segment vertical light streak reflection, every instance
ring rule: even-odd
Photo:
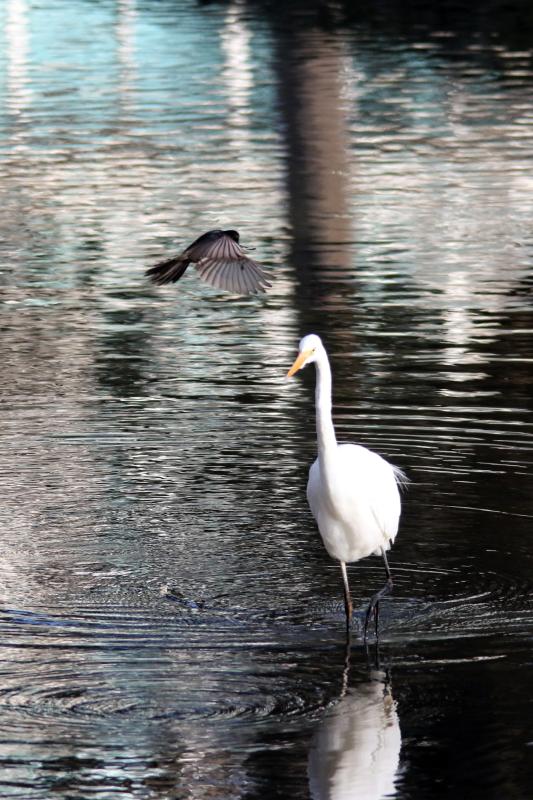
[[[134,88],[136,73],[135,35],[137,15],[136,0],[118,0],[117,11],[116,37],[117,41],[117,58],[119,66],[119,84],[118,88],[122,107],[126,110],[132,110],[132,96]]]
[[[249,113],[251,93],[253,86],[253,72],[251,64],[251,33],[241,16],[242,3],[238,1],[230,4],[227,11],[225,24],[221,35],[222,47],[226,60],[226,65],[222,75],[226,83],[228,102],[228,126],[229,142],[231,146],[237,149],[248,143],[250,139],[249,122]]]
[[[29,55],[28,15],[28,5],[27,0],[8,0],[6,26],[7,56],[7,95],[6,104],[9,110],[15,115],[20,116],[29,103],[31,96],[27,75]]]
[[[115,174],[114,187],[116,202],[113,209],[109,209],[104,220],[100,220],[106,255],[110,262],[117,266],[131,258],[136,258],[142,250],[143,209],[145,198],[144,183],[146,166],[142,151],[135,145],[136,121],[132,121],[136,106],[138,63],[136,41],[138,17],[136,0],[117,0],[114,29],[115,51],[117,67],[116,82],[113,88],[118,100],[116,112],[116,144],[120,143],[122,149],[116,153],[113,148],[103,148],[101,161],[97,169],[97,182],[106,187],[108,174]],[[129,160],[130,169],[136,171],[136,178],[131,177],[127,170],[119,176],[117,170],[118,162],[126,156]]]

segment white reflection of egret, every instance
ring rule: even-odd
[[[372,672],[373,680],[349,689],[344,697],[322,720],[313,739],[308,761],[308,773],[312,800],[377,800],[395,795],[395,778],[398,767],[401,744],[401,734],[398,716],[390,687],[385,681],[383,672]]]

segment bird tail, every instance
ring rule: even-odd
[[[180,255],[165,260],[156,264],[147,270],[145,274],[149,277],[152,282],[158,285],[163,285],[171,282],[174,283],[182,277],[190,262],[188,259]]]

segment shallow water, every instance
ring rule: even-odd
[[[532,54],[518,34],[482,16],[400,22],[394,14],[347,20],[340,6],[290,13],[250,3],[78,2],[5,0],[0,47],[0,227],[3,377],[0,470],[3,484],[0,604],[0,792],[4,798],[114,798],[525,798],[531,795],[532,474],[533,193]],[[398,538],[390,557],[396,593],[383,607],[380,651],[361,647],[360,624],[368,598],[384,581],[378,558],[349,567],[356,615],[350,653],[345,652],[341,573],[322,548],[305,502],[306,471],[315,454],[312,370],[285,382],[301,334],[320,332],[331,354],[338,438],[362,442],[398,464],[411,479]],[[235,298],[201,284],[191,270],[176,287],[153,288],[143,269],[204,230],[234,226],[272,275],[273,288],[265,297]]]

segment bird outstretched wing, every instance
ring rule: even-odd
[[[212,230],[202,235],[177,256],[159,263],[146,272],[152,281],[160,285],[171,282],[176,282],[183,274],[190,263],[194,263],[201,279],[211,286],[236,293],[246,294],[266,291],[270,284],[265,273],[259,264],[246,256],[245,252],[238,242],[238,234],[233,231]]]
[[[237,258],[205,258],[195,265],[201,279],[213,287],[236,293],[247,294],[251,293],[264,292],[270,285],[265,274],[257,262],[244,256]]]
[[[263,292],[270,286],[265,273],[259,264],[246,256],[245,252],[238,242],[225,233],[212,242],[203,242],[199,240],[190,247],[186,252],[189,258],[194,262],[201,279],[210,285],[220,289],[243,294]]]

